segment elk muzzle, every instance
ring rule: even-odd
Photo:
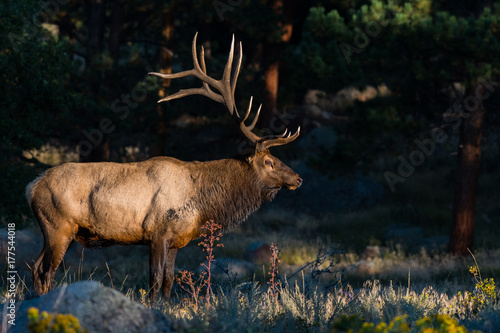
[[[288,190],[294,190],[301,186],[303,181],[301,177],[298,174],[294,173],[294,174],[291,178],[289,183],[288,181],[285,185]]]

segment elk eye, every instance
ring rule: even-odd
[[[265,165],[268,166],[272,167],[273,165],[272,161],[270,160],[265,160]]]

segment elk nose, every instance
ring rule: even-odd
[[[297,179],[297,187],[300,187],[302,185],[302,181],[303,181],[299,176]]]

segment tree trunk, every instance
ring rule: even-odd
[[[286,9],[284,0],[273,0],[271,6],[277,15],[282,15],[285,13],[287,18],[286,22],[280,22],[277,24],[281,27],[282,37],[280,43],[268,43],[264,48],[264,67],[265,93],[263,106],[263,110],[261,118],[261,126],[267,128],[271,124],[271,120],[277,107],[277,101],[279,80],[280,54],[284,50],[283,43],[289,42],[291,38],[293,29],[292,20],[292,4],[286,3]]]
[[[472,250],[474,239],[474,222],[476,198],[477,186],[480,168],[481,151],[482,128],[484,116],[484,106],[478,93],[478,90],[484,96],[485,87],[480,85],[475,89],[469,89],[464,102],[467,109],[467,99],[474,97],[476,102],[473,106],[469,105],[470,113],[465,113],[460,126],[457,175],[452,214],[452,227],[449,246],[449,253],[460,255],[468,255],[468,249]]]
[[[119,59],[120,39],[123,25],[124,9],[124,5],[121,1],[115,0],[112,10],[110,24],[110,28],[108,46],[111,57],[114,61],[115,67]]]
[[[263,110],[261,119],[263,128],[269,127],[272,117],[277,106],[278,85],[279,77],[279,61],[275,61],[270,64],[266,66],[264,75],[265,85],[265,93],[264,97]],[[267,56],[271,53],[275,53],[268,50],[265,55]]]
[[[87,59],[88,65],[86,69],[88,71],[92,71],[96,70],[93,64],[93,62],[96,56],[103,52],[104,46],[104,37],[106,10],[106,0],[91,0],[87,2],[88,8],[88,17],[89,33],[87,43]],[[80,154],[79,160],[83,162],[89,162],[108,161],[110,156],[110,148],[109,135],[105,133],[100,133],[101,137],[92,146],[92,150],[84,154]],[[102,82],[98,80],[89,82],[90,89],[96,100],[98,101]],[[99,119],[95,123],[94,128],[99,128]],[[92,75],[88,77],[99,77],[99,75]]]
[[[91,64],[93,61],[95,56],[103,51],[104,43],[104,30],[105,22],[106,0],[89,0],[88,3],[88,18],[89,32],[87,44],[87,61]]]
[[[164,15],[164,28],[162,31],[162,45],[160,53],[160,73],[172,74],[172,63],[173,53],[171,47],[174,29],[173,10],[170,7]],[[156,129],[156,139],[154,145],[153,143],[152,152],[153,156],[159,156],[164,155],[165,150],[166,132],[167,126],[166,122],[165,107],[169,103],[157,103],[158,123]],[[159,100],[167,96],[169,88],[171,84],[171,80],[167,79],[162,79],[158,94]]]

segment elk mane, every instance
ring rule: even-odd
[[[246,162],[236,159],[230,159],[226,160],[214,161],[207,164],[195,164],[200,167],[197,173],[194,169],[192,178],[199,190],[193,199],[195,203],[194,207],[199,207],[204,213],[206,219],[212,219],[217,221],[227,228],[236,226],[247,219],[250,214],[258,209],[267,198],[263,187],[254,171],[249,166]],[[233,172],[228,173],[228,166]]]

